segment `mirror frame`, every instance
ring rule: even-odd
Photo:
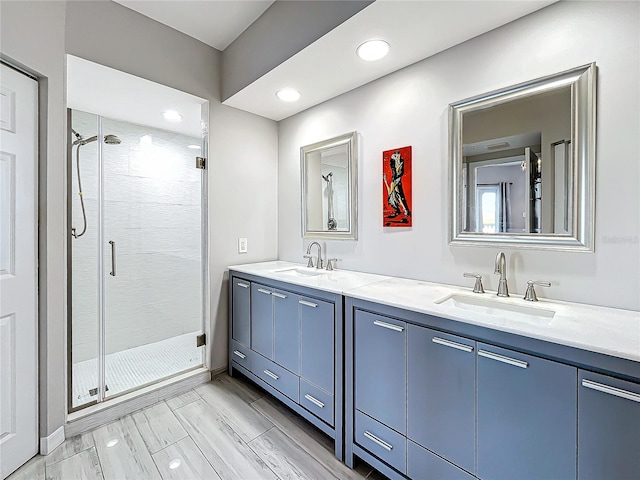
[[[338,240],[357,240],[357,161],[358,157],[357,140],[357,132],[353,131],[336,137],[305,146],[300,148],[301,175],[301,202],[302,238],[314,238]],[[348,231],[339,231],[307,230],[306,226],[307,216],[306,200],[307,196],[306,171],[306,163],[305,159],[307,154],[321,150],[334,147],[340,145],[348,145],[349,184],[350,194],[349,205],[350,227]]]
[[[596,64],[592,63],[566,71],[449,104],[449,164],[450,212],[449,244],[461,246],[489,246],[498,247],[509,246],[531,249],[588,252],[594,252],[596,124]],[[528,234],[506,233],[499,234],[462,231],[464,207],[462,203],[462,146],[463,114],[560,88],[565,86],[571,86],[572,110],[571,140],[573,144],[572,164],[574,173],[571,191],[574,211],[571,234]]]

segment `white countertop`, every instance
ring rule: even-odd
[[[331,271],[311,269],[303,265],[285,261],[272,261],[259,263],[230,266],[229,269],[244,273],[260,276],[293,284],[339,294],[343,294],[344,291],[391,278],[386,276],[343,270],[335,270]],[[314,276],[302,274],[291,273],[292,268],[302,271],[307,271],[311,274],[323,272],[321,275]]]
[[[289,262],[275,261],[228,267],[233,270],[374,302],[537,339],[640,362],[640,312],[551,300],[540,298],[538,302],[526,302],[519,295],[506,298],[498,298],[493,291],[475,295],[471,289],[407,279],[342,270],[337,270],[313,277],[306,277],[306,266]],[[525,315],[481,312],[437,302],[454,294],[472,302],[492,302],[499,307],[528,310],[554,316],[529,318]]]

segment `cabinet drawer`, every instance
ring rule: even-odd
[[[247,369],[247,370],[251,370],[251,359],[253,352],[247,347],[237,341],[233,340],[231,347],[231,357],[233,361]]]
[[[442,480],[473,480],[475,477],[411,441],[407,440],[407,476],[414,479],[424,479],[428,478]]]
[[[252,366],[251,370],[255,375],[293,400],[298,404],[299,398],[299,377],[284,368],[265,358],[255,353],[251,361]]]
[[[356,410],[355,415],[355,436],[354,441],[359,445],[402,473],[406,473],[406,438],[402,435],[362,413]]]
[[[333,427],[334,424],[334,397],[328,393],[309,383],[302,379],[300,379],[300,399],[299,403],[305,408],[318,417]]]

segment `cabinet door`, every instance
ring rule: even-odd
[[[334,363],[335,359],[334,342],[335,329],[334,310],[334,304],[316,299],[301,297],[299,301],[301,329],[301,376],[310,382],[330,393],[334,394]]]
[[[485,480],[503,479],[507,480],[576,479],[577,369],[569,366],[485,344],[478,343],[477,374],[477,476]]]
[[[355,407],[366,414],[400,433],[406,433],[406,323],[401,321],[361,311],[356,311],[355,318],[354,346],[355,366],[354,378],[355,384]]]
[[[467,339],[408,324],[407,329],[408,341],[408,417],[407,426],[409,438],[469,472],[474,472],[475,468],[475,342]]]
[[[273,315],[272,288],[256,283],[251,283],[251,348],[255,351],[270,359],[273,359]]]
[[[299,370],[300,356],[300,332],[299,319],[298,296],[289,292],[274,289],[272,294],[273,300],[274,330],[274,361],[294,373],[298,374]]]
[[[250,333],[251,297],[250,282],[234,277],[232,279],[232,338],[237,341],[247,346],[250,346]]]
[[[640,479],[640,385],[581,370],[579,374],[578,395],[578,480],[595,479]]]

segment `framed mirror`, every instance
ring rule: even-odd
[[[327,140],[301,147],[302,220],[302,238],[357,239],[357,132],[352,132]]]
[[[596,65],[589,65],[457,102],[449,106],[450,174],[450,243],[454,245],[483,245],[500,246],[508,244],[525,248],[583,251],[594,252],[594,238]]]

